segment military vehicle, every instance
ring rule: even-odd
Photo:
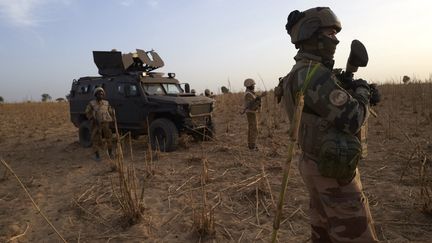
[[[153,71],[164,66],[164,62],[155,51],[144,51],[136,48],[136,52],[124,54],[116,50],[108,51],[94,51],[92,56],[101,76],[85,77],[73,80],[69,98],[71,122],[79,129],[79,141],[82,146],[91,147],[91,122],[85,117],[85,109],[90,100],[94,99],[93,92],[96,87],[102,87],[105,91],[105,96],[115,111],[118,127],[121,133],[131,132],[132,136],[136,138],[141,135],[148,134],[152,148],[167,152],[176,150],[179,136],[183,134],[191,134],[195,139],[202,140],[211,139],[214,135],[214,124],[212,120],[212,115],[214,100],[203,96],[197,96],[190,92],[190,87],[188,83],[181,84],[175,77],[175,73],[170,73],[166,76],[162,73]]]

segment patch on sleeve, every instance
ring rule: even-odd
[[[336,106],[341,106],[345,104],[348,100],[348,94],[341,90],[336,89],[331,92],[329,96],[330,103]]]

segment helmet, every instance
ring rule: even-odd
[[[287,19],[287,23],[285,27],[288,33],[291,37],[291,42],[295,44],[308,39],[312,37],[320,28],[333,27],[338,33],[342,29],[341,24],[337,17],[330,8],[326,7],[315,7],[307,10],[303,12],[296,10],[290,13]]]
[[[191,89],[190,92],[195,94],[196,93],[195,89]]]
[[[100,92],[105,93],[104,89],[101,87],[96,87],[93,92],[93,94],[95,97],[97,93]]]
[[[255,85],[256,84],[254,80],[250,78],[249,78],[244,81],[244,85],[245,87],[249,87]]]
[[[210,90],[209,89],[205,89],[204,94],[206,95],[210,95]]]

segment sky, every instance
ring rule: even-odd
[[[344,0],[322,1],[271,0],[267,1],[248,0],[40,0],[0,0],[0,95],[8,102],[19,102],[29,100],[39,101],[42,93],[49,93],[54,99],[68,94],[73,80],[83,76],[98,76],[92,55],[93,50],[108,51],[114,48],[125,53],[140,49],[157,51],[166,64],[159,72],[174,72],[181,82],[187,82],[199,93],[207,88],[218,94],[221,86],[231,87],[231,91],[242,91],[244,78],[255,78],[258,90],[268,90],[277,85],[278,78],[286,75],[294,64],[293,56],[298,52],[291,43],[285,29],[286,20],[289,13],[296,9],[300,11],[319,6],[329,6],[342,22],[342,31],[337,35],[340,41],[335,54],[336,67],[345,67],[351,41],[357,39],[363,42],[369,53],[369,64],[355,75],[371,82],[398,82],[403,75],[429,80],[432,72],[432,13],[432,0],[373,0],[351,1]]]

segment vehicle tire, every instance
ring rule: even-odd
[[[150,126],[150,139],[151,145],[153,150],[159,149],[163,152],[170,152],[176,150],[178,144],[178,140],[179,134],[177,129],[174,123],[166,118],[160,118],[153,121]]]
[[[90,147],[92,146],[91,135],[91,125],[90,121],[87,120],[80,123],[79,132],[79,142],[82,147]]]

